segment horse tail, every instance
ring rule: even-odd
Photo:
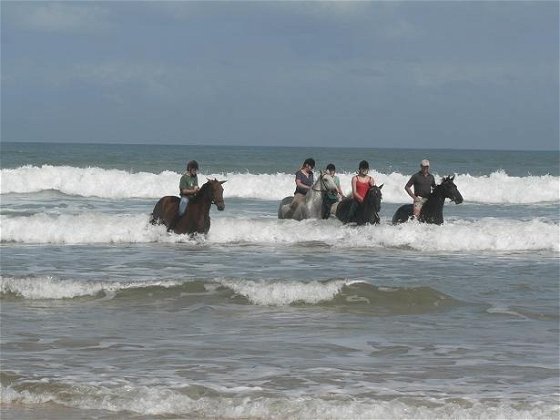
[[[293,196],[289,196],[282,199],[282,200],[279,206],[278,211],[278,219],[282,219],[286,218],[285,215],[285,211],[283,211],[283,207],[288,204],[290,204],[293,200]]]
[[[150,223],[153,225],[157,225],[162,223],[163,221],[163,217],[162,219],[163,212],[162,207],[163,199],[160,199],[156,204],[154,208],[152,214],[151,212]]]
[[[406,222],[412,217],[413,211],[413,205],[411,204],[406,204],[401,206],[400,206],[394,214],[392,218],[392,224],[398,224]]]

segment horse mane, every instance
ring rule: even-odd
[[[208,190],[211,188],[211,184],[212,180],[208,179],[200,188],[197,194],[190,199],[194,202],[196,202],[208,194]]]
[[[438,192],[445,186],[443,185],[449,182],[453,182],[454,176],[445,176],[440,183],[435,186],[432,192],[432,194],[435,194],[437,190],[437,192]]]

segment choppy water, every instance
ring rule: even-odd
[[[318,149],[180,146],[2,144],[0,236],[1,280],[1,358],[2,418],[377,418],[557,418],[559,414],[559,172],[557,152],[412,151],[373,149]],[[345,192],[359,160],[368,159],[378,184],[384,183],[380,226],[344,226],[335,220],[298,222],[276,219],[278,201],[294,191],[293,173],[309,155],[322,167],[335,162]],[[209,236],[192,238],[167,233],[163,227],[149,225],[149,215],[159,196],[176,193],[180,173],[188,159],[198,159],[203,177],[224,179],[225,212],[213,211]],[[466,202],[445,204],[443,227],[410,223],[394,227],[389,222],[398,205],[409,201],[402,187],[423,157],[429,157],[436,180],[451,173]]]

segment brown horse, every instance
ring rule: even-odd
[[[223,189],[222,184],[227,181],[208,180],[200,189],[194,197],[190,198],[187,208],[186,213],[176,221],[180,199],[175,196],[164,196],[157,202],[153,210],[151,220],[151,224],[164,224],[169,229],[178,234],[208,233],[210,226],[210,220],[209,213],[211,204],[215,204],[219,211],[224,210],[225,206],[223,198]],[[175,222],[171,229],[170,227],[171,222]]]

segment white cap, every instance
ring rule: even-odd
[[[426,167],[430,166],[430,164],[429,160],[425,159],[423,159],[420,164],[421,166]]]

